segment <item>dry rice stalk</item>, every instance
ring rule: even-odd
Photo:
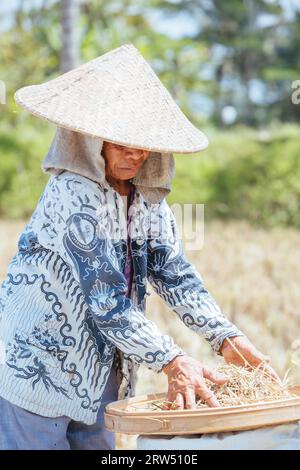
[[[223,373],[229,377],[228,382],[223,385],[217,385],[206,379],[204,379],[209,389],[213,391],[221,406],[225,407],[277,400],[295,396],[288,392],[288,382],[286,378],[282,383],[274,382],[268,374],[263,369],[264,365],[263,363],[255,368],[251,367],[250,371],[248,367],[239,367],[233,364],[226,364],[222,365],[217,368],[218,372]],[[158,408],[163,409],[166,405],[171,403],[164,401],[156,401],[151,403],[153,410]],[[197,407],[208,407],[200,398],[197,403]],[[176,404],[172,403],[171,409],[176,409]]]
[[[239,367],[232,364],[227,364],[219,367],[217,371],[224,373],[229,377],[229,381],[223,385],[217,385],[205,379],[208,387],[213,391],[221,406],[233,406],[257,402],[277,400],[293,396],[288,391],[287,382],[280,384],[273,381],[265,373],[261,365],[250,371],[244,367]],[[203,400],[199,402],[203,404]]]
[[[248,368],[246,369],[254,370],[257,368],[253,366],[252,366],[243,355],[236,347],[232,341],[231,342],[230,338],[226,338],[226,340],[240,357],[243,361],[244,363],[244,367]],[[266,369],[265,368],[266,363],[264,362],[262,362],[258,367],[262,366],[262,371],[265,375],[265,376],[275,380],[275,377],[272,377],[269,371]],[[277,378],[276,381],[278,380]]]

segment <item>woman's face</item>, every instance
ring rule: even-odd
[[[149,151],[145,150],[137,149],[116,144],[109,142],[105,141],[103,142],[102,153],[103,157],[106,163],[106,174],[116,179],[123,180],[127,180],[132,178],[136,175],[143,163],[149,156]]]

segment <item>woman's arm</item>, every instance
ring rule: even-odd
[[[184,324],[205,338],[210,344],[213,350],[218,352],[225,338],[244,335],[240,330],[227,319],[214,299],[206,289],[200,275],[193,264],[188,261],[184,253],[174,214],[165,199],[159,205],[155,205],[151,217],[148,245],[148,279],[154,290],[180,318]]]

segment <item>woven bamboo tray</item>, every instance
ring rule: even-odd
[[[107,430],[115,432],[128,434],[159,435],[171,435],[200,434],[246,430],[298,421],[300,421],[300,385],[290,388],[291,393],[298,395],[298,397],[266,402],[258,402],[253,404],[241,405],[232,407],[206,408],[165,411],[159,409],[151,411],[150,406],[153,401],[165,399],[165,394],[154,394],[113,402],[106,407],[105,418],[105,426]]]

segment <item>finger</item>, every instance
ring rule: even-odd
[[[229,379],[229,377],[224,374],[217,371],[212,370],[205,367],[203,367],[203,376],[213,382],[220,385],[225,384]]]
[[[194,408],[196,407],[196,403],[195,390],[191,388],[187,388],[185,392],[185,400],[186,408],[190,408],[188,409]]]
[[[162,405],[162,409],[165,410],[169,410],[170,408],[171,402],[168,402],[170,401],[166,399],[163,403]]]
[[[263,364],[262,367],[262,369],[265,374],[266,375],[274,381],[281,385],[282,385],[282,382],[279,376],[273,368],[268,364]]]
[[[171,390],[169,388],[167,395],[163,404],[163,409],[167,410],[171,409],[172,405],[176,404],[175,403],[176,394]]]
[[[211,390],[203,383],[202,385],[197,387],[196,390],[196,391],[198,395],[208,406],[213,407],[220,407],[220,404],[215,396]]]
[[[171,407],[172,403],[167,400],[162,404],[162,409],[165,410],[169,410]]]
[[[252,365],[258,365],[263,362],[266,363],[270,363],[270,357],[260,352],[251,342],[247,342],[243,348],[238,348],[242,354],[242,356],[246,356],[243,358]]]
[[[270,363],[270,357],[260,352],[247,338],[241,337],[237,337],[233,343],[228,337],[227,340],[226,347],[223,348],[223,356],[226,362],[231,363],[238,365],[245,366],[249,365],[256,366],[263,362]]]
[[[253,346],[253,350],[250,350],[250,355],[249,360],[251,360],[253,365],[253,363],[258,365],[261,363],[270,363],[271,361],[270,357],[265,355],[259,351],[254,347]]]
[[[162,405],[161,408],[164,410],[171,410],[178,409],[179,407],[176,401],[177,400],[170,401],[166,400]]]
[[[184,398],[182,394],[181,393],[177,393],[176,396],[175,403],[177,407],[177,409],[184,409]]]

